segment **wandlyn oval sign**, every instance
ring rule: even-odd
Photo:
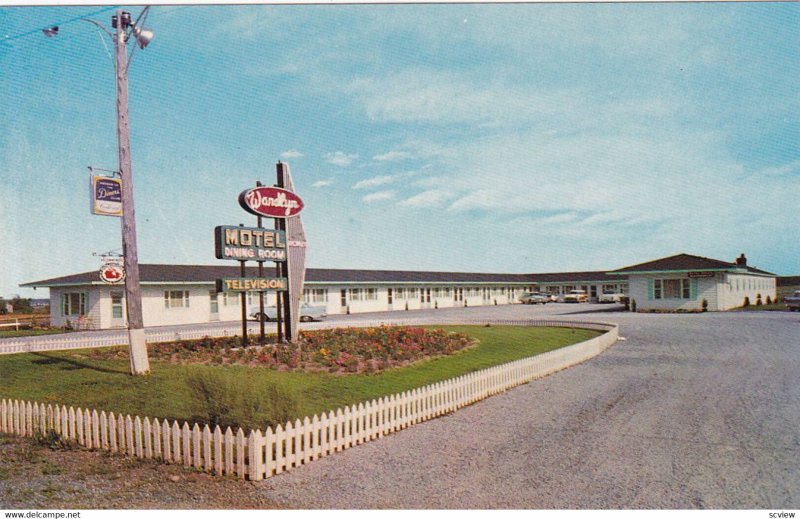
[[[303,209],[304,205],[302,201],[297,195],[290,191],[279,188],[262,186],[243,191],[239,196],[239,203],[243,209],[255,215],[276,218],[288,218],[297,215]]]

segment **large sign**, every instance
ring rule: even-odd
[[[217,292],[244,292],[274,290],[287,290],[288,286],[288,282],[286,278],[263,277],[252,277],[248,278],[225,278],[216,280],[216,288]]]
[[[243,261],[251,260],[256,261],[286,261],[286,245],[285,232],[272,229],[264,229],[233,226],[217,226],[214,231],[215,243],[215,255],[217,259],[231,259]]]
[[[122,216],[121,179],[92,174],[90,177],[91,181],[91,212],[96,215],[113,216]]]
[[[304,206],[301,199],[291,191],[281,188],[261,186],[243,191],[239,196],[239,202],[242,208],[254,215],[275,218],[287,218],[298,215]]]
[[[123,282],[125,278],[125,274],[123,264],[123,258],[114,258],[104,257],[99,272],[99,276],[102,281],[109,284],[118,284]]]

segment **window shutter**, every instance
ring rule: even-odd
[[[652,300],[654,296],[654,280],[652,279],[648,279],[648,300]]]
[[[689,299],[692,300],[696,300],[697,298],[697,279],[691,278],[690,280],[689,278],[690,288],[689,286],[690,291],[690,295]]]

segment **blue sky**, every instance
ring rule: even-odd
[[[156,33],[151,46],[136,52],[129,73],[133,167],[140,262],[148,263],[219,264],[213,254],[213,226],[256,222],[237,205],[237,193],[259,181],[274,183],[274,163],[282,159],[290,165],[298,194],[303,198],[310,267],[505,272],[543,272],[612,269],[681,252],[731,261],[744,251],[753,265],[782,275],[800,274],[797,209],[800,195],[800,4],[686,4],[153,6],[147,23]],[[1,8],[0,17],[0,295],[35,295],[18,284],[98,268],[98,253],[120,248],[119,220],[89,214],[87,166],[116,168],[113,66],[95,27],[76,19],[86,16],[108,26],[112,12],[98,6]],[[49,39],[36,29],[60,25],[58,36]]]

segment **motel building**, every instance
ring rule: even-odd
[[[704,299],[710,312],[740,307],[747,296],[753,305],[759,296],[765,303],[767,295],[774,301],[776,294],[776,275],[747,266],[744,254],[732,263],[684,254],[674,256],[610,271],[522,274],[326,269],[306,269],[303,300],[310,305],[324,306],[327,314],[337,314],[513,304],[523,292],[536,291],[559,295],[575,289],[585,290],[592,303],[605,289],[625,293],[636,302],[636,311],[700,311]],[[240,266],[171,265],[141,264],[140,277],[144,326],[155,326],[241,320],[241,296],[237,292],[216,292],[216,280],[240,276]],[[124,286],[104,283],[95,271],[27,283],[23,287],[49,288],[51,325],[87,329],[108,329],[125,327]],[[249,292],[247,298],[247,316],[258,309],[258,292]],[[265,306],[275,305],[275,291],[266,291]],[[257,277],[257,267],[247,267],[246,276]]]

